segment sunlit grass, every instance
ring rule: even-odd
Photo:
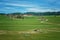
[[[24,18],[26,19],[15,19],[17,18],[13,19],[8,18],[10,17],[4,16],[0,16],[0,30],[6,30],[7,32],[7,34],[0,34],[0,40],[60,40],[60,32],[56,32],[54,31],[46,33],[43,33],[46,31],[49,31],[44,29],[49,29],[54,28],[59,29],[60,28],[60,24],[59,26],[60,22],[60,16],[58,17],[50,16],[46,16],[44,17],[48,19],[48,22],[41,23],[41,21],[37,19],[41,18],[40,17],[40,16],[26,17]],[[41,30],[45,31],[41,33],[36,34],[32,34],[24,33],[19,34],[17,33],[9,34],[8,31],[26,31],[30,30],[35,31],[32,29],[43,29]],[[59,31],[60,31],[60,30],[59,30]]]

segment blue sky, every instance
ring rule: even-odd
[[[0,13],[7,13],[20,12],[41,12],[52,11],[50,12],[55,11],[60,11],[60,0],[0,0]]]

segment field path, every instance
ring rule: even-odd
[[[43,33],[55,32],[60,32],[60,28],[42,28],[44,29],[40,29],[39,31],[30,30],[26,31],[10,31],[4,30],[0,30],[0,34],[20,34],[25,33],[32,34]]]
[[[48,24],[53,24],[60,25],[60,23],[58,23],[46,22]]]

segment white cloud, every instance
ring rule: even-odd
[[[20,7],[25,7],[24,11],[25,9],[25,12],[45,12],[50,11],[50,12],[54,11],[58,11],[58,9],[54,9],[56,10],[50,8],[37,6],[35,5],[36,6],[29,5],[25,4],[27,5],[23,4],[24,5],[20,4],[8,4],[14,6],[20,6],[18,7],[22,6]],[[7,9],[13,9],[17,10],[17,9],[10,7],[4,7]]]
[[[49,12],[58,11],[58,8],[57,10],[49,9],[44,9],[32,8],[27,8],[26,10],[29,12],[44,12],[51,11]]]
[[[55,10],[48,7],[44,7],[36,5],[30,4],[23,4],[25,3],[21,4],[11,3],[5,3],[5,5],[16,6],[26,8],[23,10],[30,12],[43,12],[52,11],[50,12],[55,11],[57,11],[59,9]],[[5,8],[8,9],[13,9],[15,8],[8,7]],[[15,10],[16,10],[17,9],[15,9]]]
[[[15,6],[24,7],[34,7],[34,5],[28,4],[21,4],[9,3],[5,3],[5,5]]]
[[[27,11],[35,12],[39,12],[40,10],[36,8],[27,8]]]

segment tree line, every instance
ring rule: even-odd
[[[5,14],[7,13],[0,13],[0,15],[34,15],[39,16],[50,15],[60,15],[60,11],[56,12],[31,12],[21,13],[21,12],[9,13]]]

